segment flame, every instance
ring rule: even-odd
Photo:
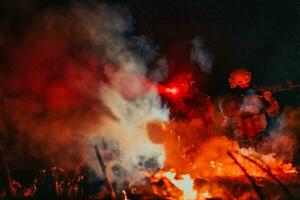
[[[298,173],[295,167],[290,163],[286,163],[274,154],[264,154],[252,148],[240,148],[236,142],[230,141],[224,137],[218,137],[201,144],[197,146],[197,150],[187,152],[189,157],[176,154],[181,159],[177,159],[172,163],[168,163],[172,168],[165,167],[165,169],[158,172],[151,179],[151,183],[160,183],[160,181],[164,181],[164,186],[162,190],[154,189],[156,194],[163,195],[167,197],[171,196],[175,199],[186,200],[199,200],[217,197],[227,197],[231,194],[227,188],[214,181],[223,178],[229,180],[243,180],[245,174],[241,169],[227,154],[228,151],[232,152],[235,158],[251,177],[262,178],[272,180],[273,178],[265,171],[261,169],[260,166],[264,168],[278,178],[294,176]],[[254,160],[261,166],[258,165],[245,158],[247,158]],[[245,199],[241,194],[238,199]],[[255,196],[256,195],[252,190],[251,195]],[[197,180],[196,185],[195,180]],[[198,185],[198,180],[200,181]]]
[[[185,200],[195,200],[197,197],[197,191],[195,191],[193,187],[194,183],[194,181],[189,174],[186,174],[182,175],[180,179],[176,179],[176,173],[171,171],[167,171],[169,172],[165,172],[164,175],[168,180],[183,192],[183,196],[182,199]]]
[[[124,199],[122,200],[129,200],[127,196],[127,194],[125,190],[122,190],[122,194],[124,195]]]
[[[224,133],[218,134],[207,131],[208,127],[204,120],[198,118],[187,120],[177,120],[171,121],[163,126],[160,131],[153,131],[162,138],[160,142],[164,144],[166,154],[164,166],[163,170],[151,177],[151,182],[154,183],[153,189],[154,193],[169,198],[184,200],[195,200],[212,198],[237,199],[252,199],[257,197],[256,191],[240,194],[233,194],[231,184],[226,184],[232,182],[232,186],[241,183],[246,185],[251,183],[245,178],[251,176],[259,184],[262,179],[267,184],[279,181],[283,182],[289,178],[296,177],[298,172],[294,166],[288,160],[281,156],[276,154],[271,148],[267,146],[272,140],[267,140],[259,146],[245,148],[241,148],[238,142],[223,135]]]
[[[199,194],[199,200],[202,200],[203,198],[203,200],[208,198],[212,198],[212,195],[207,191],[205,191]]]
[[[169,171],[162,170],[158,172],[153,176],[151,178],[151,182],[153,183],[157,183],[162,180],[164,180],[164,181],[166,188],[160,192],[154,187],[153,189],[156,194],[164,195],[169,197],[172,196],[174,200],[175,199],[182,200],[204,200],[208,198],[212,198],[213,196],[210,191],[208,187],[203,187],[199,188],[195,185],[194,181],[194,177],[193,179],[190,174],[179,174],[173,169],[167,170]],[[180,192],[179,194],[178,192],[178,188]]]
[[[256,161],[266,168],[269,168],[272,173],[279,176],[287,174],[296,174],[297,172],[295,167],[290,163],[286,163],[274,153],[263,153],[262,151],[258,151],[253,148],[240,148],[239,144],[235,141],[233,141],[224,136],[209,136],[202,131],[201,126],[202,124],[195,121],[191,121],[185,124],[182,122],[177,122],[170,125],[169,129],[173,131],[168,135],[176,135],[180,139],[170,139],[166,143],[166,157],[165,168],[175,168],[177,172],[183,173],[187,173],[194,177],[210,178],[215,177],[237,177],[245,175],[238,165],[227,155],[228,151],[233,152],[237,160],[246,170],[251,176],[268,178],[268,174],[260,169],[257,165],[244,158],[248,157]]]

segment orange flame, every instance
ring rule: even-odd
[[[183,195],[182,199],[185,200],[195,200],[197,197],[197,191],[195,191],[193,187],[194,183],[194,180],[189,176],[191,175],[187,174],[182,175],[180,179],[177,179],[175,178],[176,174],[175,172],[169,171],[164,173],[164,176],[169,179],[169,181],[173,184],[178,188],[183,191]]]

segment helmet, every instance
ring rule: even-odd
[[[251,72],[245,69],[239,69],[234,71],[230,74],[229,81],[230,88],[234,89],[235,88],[248,88],[250,85],[250,81],[251,83],[252,76]]]

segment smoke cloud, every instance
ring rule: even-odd
[[[109,166],[115,166],[110,162],[119,164],[126,173],[116,179],[137,177],[135,173],[139,173],[147,168],[156,167],[161,167],[164,159],[164,152],[161,146],[152,144],[148,138],[145,128],[146,122],[154,119],[163,120],[168,120],[168,110],[161,105],[160,99],[153,88],[153,83],[146,80],[147,64],[155,59],[157,49],[152,42],[143,36],[139,37],[134,36],[131,16],[127,10],[117,5],[95,4],[85,5],[76,4],[66,9],[55,7],[36,14],[22,31],[19,42],[6,49],[7,60],[4,72],[0,74],[1,90],[1,101],[0,124],[2,141],[8,155],[13,155],[8,159],[12,169],[18,168],[20,162],[28,163],[32,160],[37,160],[46,166],[57,165],[64,167],[73,168],[85,162],[99,170],[93,146],[98,144],[105,158],[105,150],[114,155],[112,160],[106,159]],[[35,167],[28,164],[31,168]]]
[[[192,47],[193,45],[191,52],[191,59],[196,62],[199,66],[201,71],[205,73],[211,73],[213,64],[214,56],[209,52],[207,48],[205,48],[204,41],[199,37],[197,37],[192,40]]]
[[[270,131],[270,136],[268,140],[262,145],[261,150],[268,153],[273,153],[277,156],[283,160],[287,162],[297,162],[297,158],[296,154],[299,150],[298,149],[298,142],[297,134],[300,126],[299,122],[300,112],[299,108],[287,107],[282,113],[274,123],[273,121],[274,127]]]
[[[157,82],[163,81],[166,78],[168,74],[168,66],[167,62],[165,58],[159,58],[161,59],[157,60],[155,64],[153,69],[149,72],[149,78],[150,76],[151,80],[153,80]]]

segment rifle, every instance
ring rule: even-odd
[[[261,92],[265,90],[268,90],[272,92],[272,93],[276,93],[281,92],[288,91],[296,89],[300,89],[300,84],[295,84],[291,81],[288,80],[287,82],[283,84],[279,84],[268,86],[259,86],[255,87],[254,85],[254,87],[257,91]]]

